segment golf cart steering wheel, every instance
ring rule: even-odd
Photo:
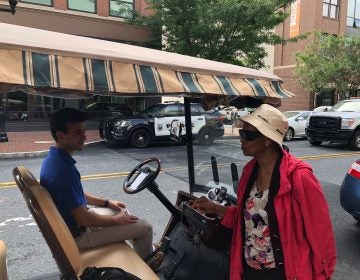
[[[160,164],[160,160],[156,158],[150,158],[145,160],[136,166],[129,174],[126,178],[123,184],[123,188],[125,192],[129,194],[133,194],[139,192],[148,187],[151,186],[154,181],[159,173],[161,168]],[[150,163],[156,163],[156,168],[152,168],[148,166],[144,167]]]

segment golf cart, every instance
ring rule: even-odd
[[[184,97],[184,120],[177,120],[164,124],[173,138],[180,143],[186,142],[187,158],[188,191],[179,191],[174,204],[165,196],[157,182],[161,169],[160,159],[155,157],[139,160],[140,164],[134,165],[123,183],[124,192],[134,194],[147,189],[152,192],[170,213],[170,218],[161,238],[165,259],[155,275],[126,243],[103,246],[99,248],[82,251],[77,250],[75,242],[46,190],[42,188],[28,169],[24,167],[16,167],[13,172],[15,180],[27,203],[28,207],[48,245],[60,272],[51,275],[41,276],[35,279],[78,279],[86,267],[117,266],[144,280],[151,279],[228,279],[229,256],[228,251],[231,232],[222,226],[219,217],[204,215],[190,207],[195,194],[202,193],[219,203],[228,204],[236,203],[235,196],[238,178],[238,172],[235,164],[225,168],[233,175],[224,176],[226,183],[220,182],[216,157],[206,159],[211,165],[203,165],[200,170],[194,156],[191,113],[190,103],[199,101],[206,110],[222,104],[238,107],[255,107],[264,102],[279,106],[280,99],[292,95],[281,87],[281,80],[276,76],[265,72],[217,62],[133,46],[0,23],[0,88],[2,92],[19,89],[30,94],[63,98],[86,98],[94,95],[134,97],[171,96]],[[207,154],[216,151],[217,146],[205,147]],[[200,171],[208,181],[198,180],[197,176]],[[195,152],[203,152],[197,147]],[[209,183],[210,173],[212,178]]]

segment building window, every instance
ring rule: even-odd
[[[68,9],[71,10],[81,11],[83,12],[96,13],[96,1],[94,0],[68,0]]]
[[[356,28],[360,28],[360,0],[348,0],[347,20],[347,26]]]
[[[110,0],[110,16],[126,18],[131,18],[133,17],[134,7],[134,1],[132,0]]]
[[[42,5],[47,6],[52,6],[52,0],[23,0],[20,2],[27,3]]]
[[[339,11],[339,0],[323,0],[323,16],[326,17],[334,19],[338,19]]]

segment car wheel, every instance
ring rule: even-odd
[[[104,138],[103,138],[106,144],[111,147],[117,146],[120,143],[110,135],[110,136],[106,133],[105,132]]]
[[[200,145],[209,145],[213,143],[214,141],[214,137],[213,133],[210,128],[206,128],[202,130],[198,133],[197,139]]]
[[[147,130],[143,129],[137,129],[131,134],[130,141],[131,146],[135,147],[136,148],[144,148],[148,146],[150,142],[150,134]]]
[[[360,150],[360,130],[356,130],[358,131],[355,131],[352,138],[350,142],[350,148],[353,150]]]
[[[356,221],[360,223],[360,217],[354,216],[353,217]]]
[[[295,134],[293,128],[289,127],[286,133],[285,132],[284,140],[287,141],[291,141],[293,138]]]
[[[322,142],[323,141],[313,141],[309,140],[309,143],[314,146],[320,146]]]

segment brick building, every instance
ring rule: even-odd
[[[276,33],[286,39],[307,32],[311,32],[317,30],[324,33],[336,35],[338,34],[359,35],[360,25],[360,0],[296,0],[288,10],[290,17],[282,24],[276,27]],[[332,92],[324,92],[314,97],[314,93],[307,92],[297,84],[295,76],[293,72],[295,64],[294,52],[302,51],[307,44],[313,42],[314,38],[311,36],[306,39],[284,45],[279,45],[275,46],[274,55],[274,65],[273,70],[275,74],[283,78],[285,82],[285,88],[297,95],[291,99],[283,100],[281,110],[306,110],[323,105],[332,105],[334,101]]]

